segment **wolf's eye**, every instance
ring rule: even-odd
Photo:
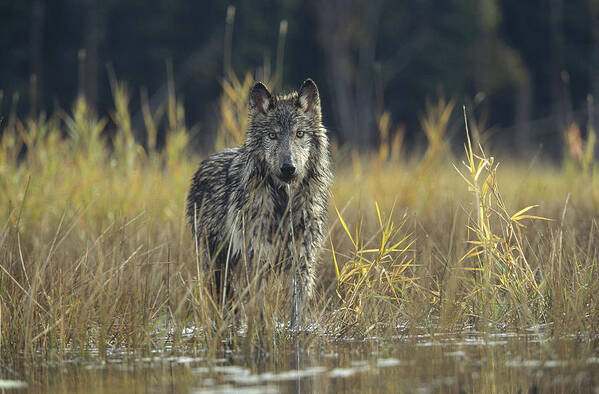
[[[302,138],[304,134],[305,133],[301,130],[299,130],[296,132],[296,136],[299,138]]]
[[[270,132],[269,131],[268,136],[271,140],[275,140],[277,138],[277,134],[274,132]]]

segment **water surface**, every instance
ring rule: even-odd
[[[305,351],[300,344],[278,350],[276,354],[257,352],[247,355],[224,350],[214,358],[200,353],[170,355],[156,354],[146,357],[135,357],[114,352],[104,360],[70,360],[65,362],[24,364],[20,371],[4,368],[0,376],[0,388],[9,392],[56,393],[113,393],[118,392],[163,393],[300,393],[409,392],[422,393],[445,392],[582,392],[599,393],[599,347],[597,343],[572,336],[558,339],[547,339],[540,332],[526,334],[504,333],[483,335],[476,333],[464,334],[404,335],[382,342],[374,338],[355,340],[319,339]]]

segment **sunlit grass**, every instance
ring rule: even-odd
[[[177,349],[214,351],[225,346],[252,351],[273,351],[294,333],[284,328],[289,318],[288,284],[273,273],[261,272],[243,279],[228,311],[217,306],[200,256],[195,250],[184,213],[184,203],[191,177],[201,159],[191,145],[193,133],[185,123],[183,102],[177,98],[169,76],[169,97],[152,113],[142,92],[143,131],[133,129],[129,107],[132,91],[122,82],[112,79],[114,110],[107,116],[96,116],[80,98],[70,110],[23,120],[13,114],[4,122],[0,142],[0,353],[3,361],[37,356],[63,358],[97,349],[102,357],[110,347],[138,351]],[[422,126],[429,142],[425,155],[407,154],[402,144],[403,130],[393,127],[388,112],[379,119],[380,147],[376,152],[359,154],[334,143],[335,181],[329,213],[330,234],[321,254],[316,295],[306,320],[317,328],[306,334],[306,344],[313,343],[319,334],[391,336],[396,330],[458,330],[466,327],[484,330],[518,330],[546,325],[556,334],[567,333],[589,338],[597,335],[599,316],[598,240],[599,182],[594,156],[584,152],[582,161],[563,170],[552,164],[532,164],[491,157],[464,132],[465,154],[451,154],[445,131],[455,103],[441,100],[422,116]],[[214,150],[241,143],[246,125],[247,95],[253,79],[249,77],[224,81],[220,105],[221,121]],[[582,152],[595,142],[590,131]],[[167,135],[163,147],[156,142],[159,133]]]

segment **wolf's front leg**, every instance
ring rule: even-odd
[[[290,296],[291,304],[291,328],[296,329],[298,325],[298,321],[302,302],[303,302],[303,295],[300,289],[299,280],[299,276],[297,271],[295,271],[292,276],[291,293],[291,298]]]
[[[300,325],[304,323],[305,317],[305,307],[307,302],[311,295],[314,281],[313,266],[307,261],[303,261],[295,267],[294,267],[291,286],[291,326],[294,330]]]

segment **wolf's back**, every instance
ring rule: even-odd
[[[219,243],[218,237],[226,232],[224,228],[232,189],[239,179],[239,170],[235,160],[241,148],[230,148],[214,154],[203,161],[194,176],[187,201],[187,214],[195,236],[206,237],[210,244]]]

